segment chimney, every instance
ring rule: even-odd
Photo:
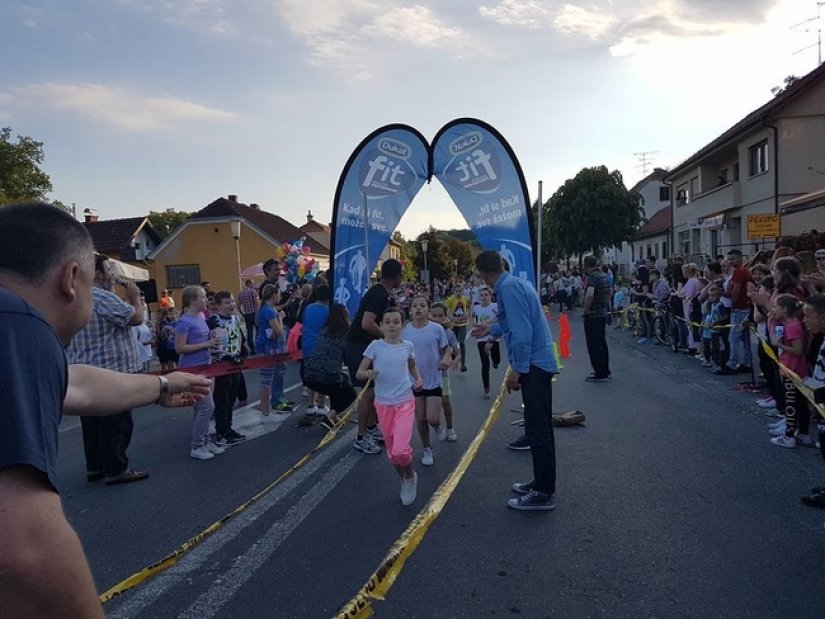
[[[99,221],[99,215],[98,211],[87,208],[83,210],[84,218],[85,223],[94,223]]]
[[[251,203],[248,205],[252,208],[256,210],[260,210],[260,206],[256,203]]]
[[[234,203],[237,203],[238,199],[238,196],[235,194],[229,194],[228,196],[228,200]]]
[[[313,222],[314,218],[309,208],[306,216],[307,220],[307,223]]]

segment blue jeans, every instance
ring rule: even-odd
[[[552,422],[552,373],[531,365],[528,373],[520,375],[520,382],[524,407],[525,435],[530,445],[533,464],[533,488],[550,496],[556,493],[556,463],[554,433]]]
[[[286,369],[286,364],[280,363],[273,366],[273,373],[271,385],[270,398],[271,405],[274,407],[279,403],[284,400],[284,377]]]
[[[732,309],[730,317],[730,333],[729,337],[730,349],[730,354],[727,365],[728,368],[735,369],[742,365],[752,365],[752,355],[750,341],[750,331],[742,326],[747,319],[749,314],[749,309]]]

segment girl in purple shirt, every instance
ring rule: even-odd
[[[183,368],[209,364],[211,360],[210,349],[218,345],[217,339],[213,338],[203,316],[207,306],[206,292],[201,286],[187,286],[182,293],[183,313],[175,326],[175,349],[179,356],[179,367]],[[194,405],[193,422],[193,430],[191,440],[190,457],[199,460],[209,460],[225,451],[222,447],[210,442],[208,433],[210,420],[214,411],[214,402],[211,393]]]

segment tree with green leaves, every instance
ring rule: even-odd
[[[615,246],[632,239],[644,218],[643,201],[640,193],[627,190],[618,169],[610,173],[605,165],[583,169],[573,178],[566,181],[544,205],[543,221],[544,235],[552,254],[559,258],[566,258],[591,252],[599,255],[604,248]]]
[[[46,194],[52,190],[52,186],[49,176],[39,168],[44,159],[43,143],[26,136],[17,135],[16,141],[12,140],[11,127],[3,127],[0,131],[0,205],[22,202],[41,201],[46,201]]]
[[[452,258],[447,249],[447,244],[442,238],[440,233],[434,227],[430,226],[428,230],[420,234],[413,243],[415,251],[415,257],[414,262],[417,269],[421,272],[424,270],[424,253],[421,245],[421,241],[428,240],[427,259],[427,267],[430,272],[430,279],[449,279],[453,272],[453,268]]]
[[[172,231],[186,220],[190,215],[190,213],[170,208],[162,212],[150,211],[148,218],[150,222],[162,239],[169,235]]]

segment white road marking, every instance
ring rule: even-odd
[[[345,434],[301,469],[188,553],[174,566],[112,602],[112,608],[107,615],[112,619],[146,616],[146,609],[157,602],[170,588],[183,582],[192,574],[200,570],[207,561],[251,526],[327,463],[341,457],[342,452],[350,452],[289,510],[285,517],[278,520],[274,528],[280,544],[355,465],[362,456],[354,452],[349,437]],[[263,551],[273,552],[278,547],[256,549],[260,541],[255,543],[250,552],[260,558]],[[217,585],[209,589],[219,589]],[[231,574],[236,570],[234,565]]]
[[[281,518],[275,521],[271,527],[245,552],[234,560],[231,568],[219,576],[195,601],[190,607],[177,616],[182,619],[209,619],[218,615],[232,597],[271,557],[279,547],[312,512],[338,483],[344,478],[360,459],[359,455],[350,451],[330,472],[326,474]]]

